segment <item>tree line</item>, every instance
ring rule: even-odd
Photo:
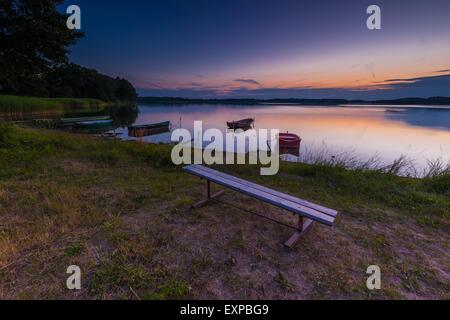
[[[335,99],[302,99],[298,98],[280,99],[242,99],[234,98],[212,99],[195,99],[176,97],[151,97],[139,97],[138,101],[142,103],[153,104],[172,104],[176,105],[181,104],[242,104],[250,105],[267,104],[281,104],[304,105],[335,105],[358,104],[403,105],[428,105],[433,106],[446,105],[450,105],[450,97],[411,98],[406,98],[387,100],[357,100]]]
[[[46,85],[44,93],[51,97],[57,97],[84,98],[86,97],[99,99],[105,101],[135,101],[137,96],[134,88],[130,82],[122,78],[114,78],[101,74],[95,70],[85,68],[75,64],[69,63],[52,69],[46,74],[45,79]]]
[[[69,46],[76,44],[85,34],[75,30],[69,30],[66,25],[66,15],[58,11],[57,7],[63,4],[63,0],[1,0],[0,5],[0,94],[45,97],[82,98],[94,98],[106,101],[136,101],[136,92],[132,85],[126,79],[114,78],[69,62],[67,56]]]

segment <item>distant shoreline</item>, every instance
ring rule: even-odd
[[[139,97],[137,101],[141,103],[156,104],[154,103],[167,104],[239,104],[252,105],[275,104],[308,105],[391,105],[412,105],[443,106],[450,105],[450,97],[411,98],[407,98],[387,100],[376,100],[372,101],[366,100],[327,99],[247,99],[192,99],[172,97]]]

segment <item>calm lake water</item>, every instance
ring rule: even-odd
[[[168,105],[141,105],[134,124],[146,124],[170,120],[173,129],[180,127],[188,129],[192,132],[194,121],[203,120],[203,129],[216,128],[226,132],[226,122],[246,118],[255,118],[255,129],[278,129],[282,132],[297,133],[302,139],[302,154],[318,153],[325,157],[342,156],[342,155],[356,157],[362,161],[375,156],[384,163],[389,164],[401,156],[406,156],[414,161],[415,168],[421,170],[427,166],[427,161],[440,158],[446,164],[450,159],[450,107],[397,106],[320,106],[268,105],[249,106],[245,105],[193,105],[180,106]],[[158,135],[142,138],[146,141],[156,143],[168,143],[171,139],[171,133],[164,133]],[[127,136],[127,128],[123,127],[115,130],[121,133],[121,139],[134,139]]]

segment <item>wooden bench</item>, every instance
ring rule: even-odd
[[[298,215],[298,225],[295,227],[296,231],[285,244],[286,247],[291,248],[297,243],[300,238],[309,228],[313,222],[318,222],[328,226],[332,226],[338,213],[336,210],[330,209],[310,202],[260,185],[243,179],[238,178],[210,168],[200,165],[192,165],[182,168],[185,171],[207,181],[206,198],[193,206],[195,209],[202,206],[221,195],[224,191],[219,192],[215,194],[211,195],[211,182],[231,189],[270,204],[284,209]]]

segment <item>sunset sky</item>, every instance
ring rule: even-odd
[[[339,1],[265,0],[227,0],[97,1],[82,0],[66,2],[66,4],[79,4],[82,14],[82,30],[87,34],[72,50],[71,59],[75,62],[113,76],[120,76],[129,79],[143,96],[263,98],[356,98],[369,99],[411,97],[450,96],[450,0],[379,0],[375,1],[353,0]],[[382,30],[368,30],[366,8],[372,4],[380,5],[382,15]]]

